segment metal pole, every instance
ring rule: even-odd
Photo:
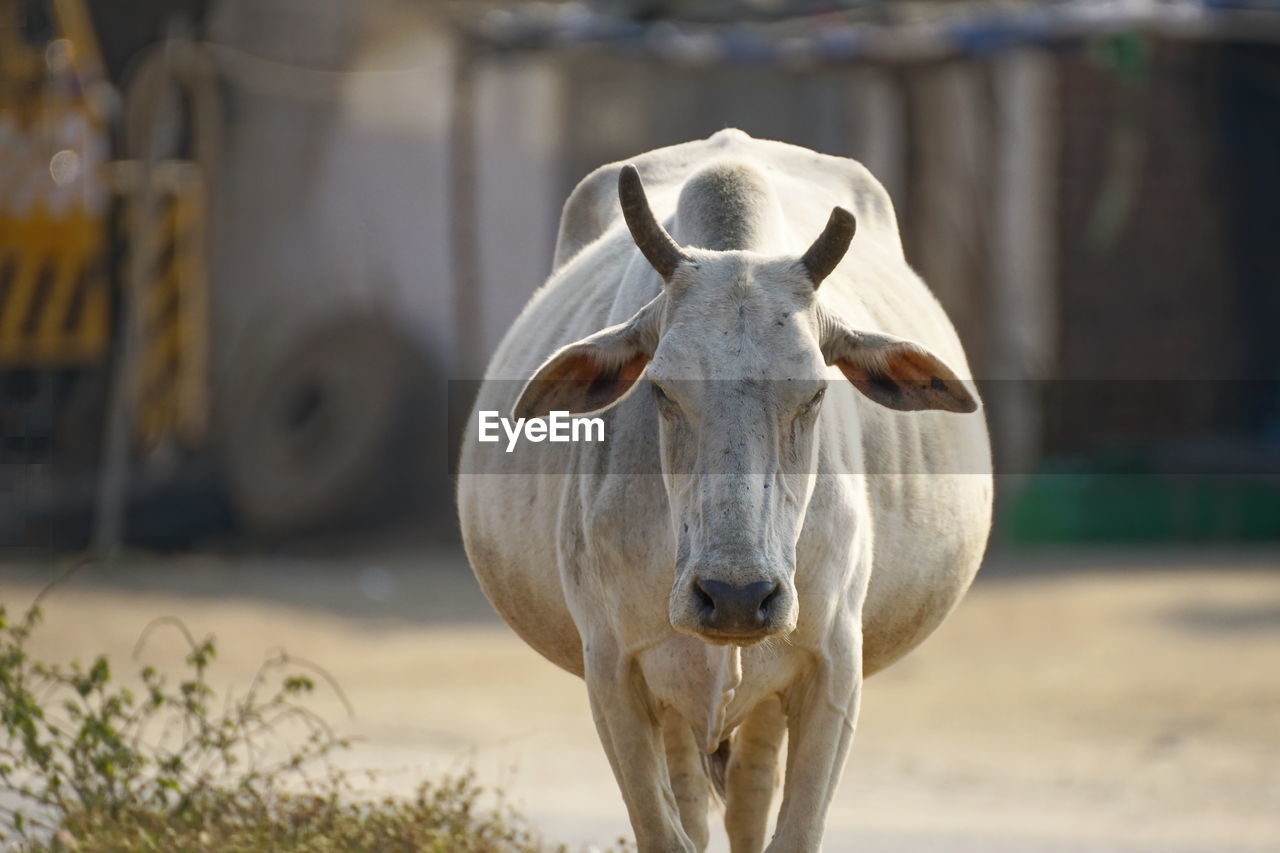
[[[482,298],[476,230],[478,226],[478,177],[476,165],[476,73],[478,54],[474,41],[467,34],[459,34],[456,44],[451,111],[451,236],[454,283],[454,318],[458,363],[463,378],[469,380],[482,379],[484,354]]]
[[[1054,60],[1033,48],[1012,51],[995,62],[995,79],[997,139],[991,263],[991,367],[998,397],[993,431],[997,436],[997,466],[1009,474],[1024,475],[1040,460],[1042,433],[1042,382],[1051,376],[1057,336],[1054,282],[1055,133],[1053,123],[1056,107],[1053,100]]]
[[[117,184],[127,189],[126,215],[130,245],[121,302],[121,316],[117,323],[118,340],[96,500],[95,525],[91,549],[102,554],[110,554],[120,547],[124,534],[135,403],[137,394],[137,365],[141,328],[140,304],[144,285],[155,252],[154,215],[154,176],[150,163],[144,159],[120,164]]]

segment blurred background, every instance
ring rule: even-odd
[[[476,378],[511,320],[548,272],[560,203],[592,167],[729,126],[864,161],[892,193],[909,256],[953,316],[989,402],[1001,472],[1001,537],[1020,542],[1274,539],[1280,532],[1280,350],[1271,326],[1280,309],[1280,249],[1270,235],[1280,204],[1279,20],[1264,6],[1186,2],[756,2],[444,3],[425,0],[111,3],[5,0],[0,108],[3,206],[0,210],[0,421],[3,427],[0,542],[43,548],[127,542],[172,548],[218,537],[288,537],[413,517],[439,537],[451,536],[448,470],[452,452],[443,382]]]
[[[607,841],[626,827],[576,682],[540,663],[495,621],[470,579],[457,543],[450,472],[465,389],[549,268],[561,202],[594,166],[731,127],[863,161],[893,196],[908,256],[954,319],[987,402],[1000,477],[993,557],[968,602],[922,652],[873,683],[864,724],[832,830],[873,850],[1277,850],[1280,786],[1280,384],[1280,8],[1268,0],[938,0],[607,0],[568,2],[401,0],[0,0],[0,597],[16,607],[75,554],[112,555],[76,580],[56,639],[70,648],[126,647],[149,617],[175,611],[218,632],[230,620],[246,659],[269,643],[320,645],[366,699],[364,762],[431,767],[468,758],[491,770],[518,765],[512,787],[544,825],[575,842]]]

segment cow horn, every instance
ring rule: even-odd
[[[665,281],[670,280],[680,262],[688,258],[681,248],[656,219],[650,207],[637,169],[632,165],[624,165],[619,173],[618,186],[619,197],[624,217],[634,241],[646,259]]]
[[[856,230],[856,220],[853,214],[844,208],[836,206],[833,210],[828,222],[823,231],[801,258],[801,262],[807,271],[816,289],[832,272],[847,252]]]

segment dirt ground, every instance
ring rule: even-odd
[[[869,681],[854,749],[829,822],[827,851],[864,853],[932,851],[1213,851],[1280,851],[1280,552],[1009,552],[993,557],[964,603],[936,635],[906,660]],[[583,686],[530,651],[492,615],[457,551],[404,548],[369,556],[198,556],[130,558],[110,567],[86,567],[46,600],[47,621],[35,644],[38,653],[60,658],[106,651],[124,665],[142,629],[157,616],[178,615],[196,633],[218,636],[220,676],[244,686],[268,650],[280,646],[321,664],[337,677],[356,709],[341,730],[364,738],[343,763],[383,771],[382,785],[404,791],[422,779],[472,766],[485,784],[500,786],[546,835],[588,849],[630,832],[623,807],[594,733]],[[59,567],[48,562],[0,562],[0,600],[11,610],[23,608]],[[181,660],[180,643],[157,637],[143,656],[163,666]],[[324,695],[317,702],[334,720],[344,717],[337,699]]]

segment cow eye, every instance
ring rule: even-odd
[[[820,404],[825,394],[825,387],[816,392],[810,400],[805,403],[799,410],[799,414],[807,414],[813,412]]]

